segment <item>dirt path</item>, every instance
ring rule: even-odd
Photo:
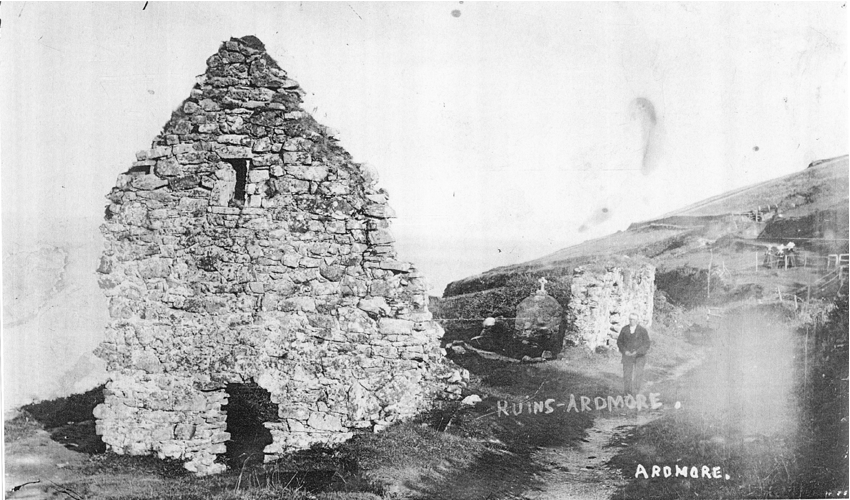
[[[614,492],[626,482],[618,471],[609,469],[605,464],[618,452],[614,444],[630,429],[650,422],[659,416],[654,414],[637,414],[630,417],[597,418],[593,427],[589,430],[586,443],[577,448],[554,448],[542,449],[533,455],[534,460],[548,467],[548,471],[540,476],[540,480],[545,486],[538,490],[525,493],[521,498],[529,500],[559,500],[564,499],[599,500],[611,498]]]
[[[70,450],[53,440],[46,431],[40,429],[25,437],[5,444],[5,476],[4,480],[5,498],[17,499],[70,498],[59,485],[78,476],[74,469],[85,461],[88,456]],[[13,492],[16,487],[20,488]]]
[[[600,414],[589,429],[583,444],[577,447],[541,448],[532,455],[534,461],[544,467],[546,472],[540,475],[539,479],[543,486],[524,493],[520,498],[524,500],[599,500],[613,498],[614,493],[626,483],[627,479],[617,470],[610,468],[606,465],[618,452],[625,435],[632,429],[649,423],[671,411],[676,411],[675,402],[663,400],[664,406],[656,410],[645,413],[631,413],[619,415],[610,415]],[[694,357],[672,369],[663,379],[646,383],[645,392],[661,391],[666,383],[676,380],[686,373],[700,365],[704,360],[703,354]]]

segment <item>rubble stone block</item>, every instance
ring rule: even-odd
[[[166,443],[161,446],[158,453],[161,459],[168,458],[173,458],[177,459],[181,458],[183,452],[183,448],[179,443],[169,442],[171,443]]]
[[[341,418],[337,415],[326,413],[312,413],[308,419],[307,426],[313,429],[324,431],[341,431],[345,429],[341,426]]]
[[[153,190],[168,185],[168,181],[152,174],[140,176],[134,179],[131,184],[133,188],[140,190]]]
[[[376,245],[388,245],[394,242],[395,240],[391,233],[385,229],[377,229],[368,232],[368,239],[371,244]]]
[[[198,104],[194,102],[190,101],[187,101],[183,106],[183,111],[187,114],[194,114],[199,108]]]
[[[147,159],[157,159],[162,157],[167,156],[172,154],[172,149],[168,146],[158,146],[153,148],[147,152]]]
[[[252,155],[250,147],[224,145],[218,145],[213,148],[213,150],[221,159],[240,159],[251,158]]]
[[[410,270],[411,265],[407,262],[403,262],[392,260],[385,260],[378,262],[377,268],[393,271],[404,273]]]
[[[379,330],[382,335],[401,334],[412,334],[414,322],[406,320],[387,318],[382,318],[379,323]]]

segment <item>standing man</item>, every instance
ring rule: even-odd
[[[617,341],[618,348],[622,355],[622,359],[624,379],[624,389],[625,393],[634,395],[640,392],[643,380],[643,372],[646,361],[646,356],[651,344],[647,330],[639,325],[637,313],[630,313],[629,318],[629,324],[622,328]]]

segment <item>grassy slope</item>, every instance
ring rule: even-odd
[[[694,216],[717,215],[728,213],[742,213],[754,209],[759,205],[780,204],[784,210],[794,209],[789,204],[802,205],[807,193],[811,193],[813,185],[821,190],[818,194],[817,198],[826,202],[811,205],[809,209],[822,209],[831,206],[831,200],[847,198],[848,156],[844,155],[805,169],[805,170],[776,179],[741,188],[713,197],[664,215],[660,218],[675,216]]]
[[[628,230],[578,244],[525,263],[496,268],[449,284],[444,297],[483,291],[502,284],[513,274],[551,272],[563,274],[565,270],[584,261],[617,254],[648,256],[659,266],[664,266],[667,261],[687,261],[692,257],[699,260],[708,255],[706,243],[715,241],[722,237],[731,238],[737,237],[751,240],[770,227],[770,223],[752,224],[745,221],[730,221],[726,215],[743,213],[768,204],[779,205],[786,219],[801,219],[829,209],[844,212],[832,224],[838,229],[833,237],[847,239],[846,215],[848,203],[848,160],[845,156],[784,177],[737,190],[714,197],[665,215],[655,220],[635,224]],[[772,240],[797,237],[796,229],[791,225],[777,225],[781,230],[770,235]],[[752,258],[739,267],[745,269],[752,264]],[[806,241],[798,241],[798,246],[805,246]],[[845,241],[840,251],[847,251]]]
[[[821,497],[847,488],[846,343],[843,365],[813,357],[809,373],[821,372],[814,391],[801,386],[805,350],[798,331],[792,338],[794,365],[787,369],[796,385],[788,400],[775,399],[763,404],[737,400],[738,408],[754,413],[767,423],[774,420],[770,411],[779,402],[798,411],[793,416],[776,410],[785,424],[793,424],[792,440],[778,437],[776,433],[751,434],[729,410],[729,398],[723,399],[723,390],[744,384],[748,378],[718,360],[736,359],[739,364],[759,357],[756,352],[747,357],[728,352],[729,340],[746,335],[739,332],[712,346],[718,358],[674,384],[668,384],[660,389],[681,399],[684,409],[635,431],[623,444],[627,447],[612,463],[627,477],[634,477],[637,463],[668,465],[685,463],[718,466],[730,473],[730,480],[633,480],[616,495],[628,498],[716,498],[805,496]],[[829,228],[838,234],[824,235],[846,239],[832,247],[796,240],[802,256],[813,259],[825,252],[847,252],[848,161],[845,156],[785,177],[716,197],[667,215],[658,220],[634,225],[630,230],[580,244],[527,263],[499,268],[450,284],[443,300],[458,303],[473,301],[492,286],[509,281],[512,274],[554,271],[562,274],[578,263],[616,253],[650,255],[662,273],[691,269],[707,269],[711,262],[715,281],[710,300],[705,295],[706,286],[687,286],[683,292],[690,295],[687,307],[708,303],[722,309],[727,301],[756,296],[771,301],[794,290],[803,298],[805,286],[818,279],[823,270],[811,269],[771,270],[758,265],[766,243],[755,237],[784,242],[796,236],[821,237],[822,229],[812,224],[838,215]],[[784,218],[777,223],[730,223],[727,214],[741,213],[768,204],[779,204]],[[709,340],[717,325],[682,325],[685,331]],[[788,318],[767,315],[765,324],[780,322],[787,328]],[[769,342],[759,348],[770,356],[777,356]],[[722,374],[735,379],[713,384]],[[762,325],[749,325],[751,330],[762,331]],[[846,307],[843,316],[846,337]],[[833,289],[818,291],[834,294]]]

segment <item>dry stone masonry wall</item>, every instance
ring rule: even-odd
[[[642,325],[649,327],[652,323],[655,286],[655,267],[651,264],[626,257],[606,262],[576,267],[573,272],[570,298],[567,313],[569,324],[565,342],[572,345],[584,345],[592,349],[615,346],[621,328],[627,324],[629,313],[638,313]]]
[[[137,159],[112,190],[102,230],[107,244],[97,273],[109,301],[110,321],[98,355],[107,361],[111,377],[103,404],[96,408],[97,428],[105,443],[117,453],[148,454],[184,459],[189,470],[205,474],[225,469],[215,458],[226,450],[226,384],[254,381],[271,393],[271,400],[278,405],[279,420],[265,423],[274,440],[265,450],[267,460],[289,450],[344,441],[358,428],[380,429],[426,408],[436,398],[459,396],[468,374],[447,362],[438,342],[443,332],[429,313],[426,280],[410,263],[397,260],[388,223],[393,214],[386,192],[375,187],[375,173],[352,162],[333,135],[300,108],[303,90],[268,56],[261,41],[251,36],[227,41],[207,60],[207,69],[149,149],[137,153]]]

